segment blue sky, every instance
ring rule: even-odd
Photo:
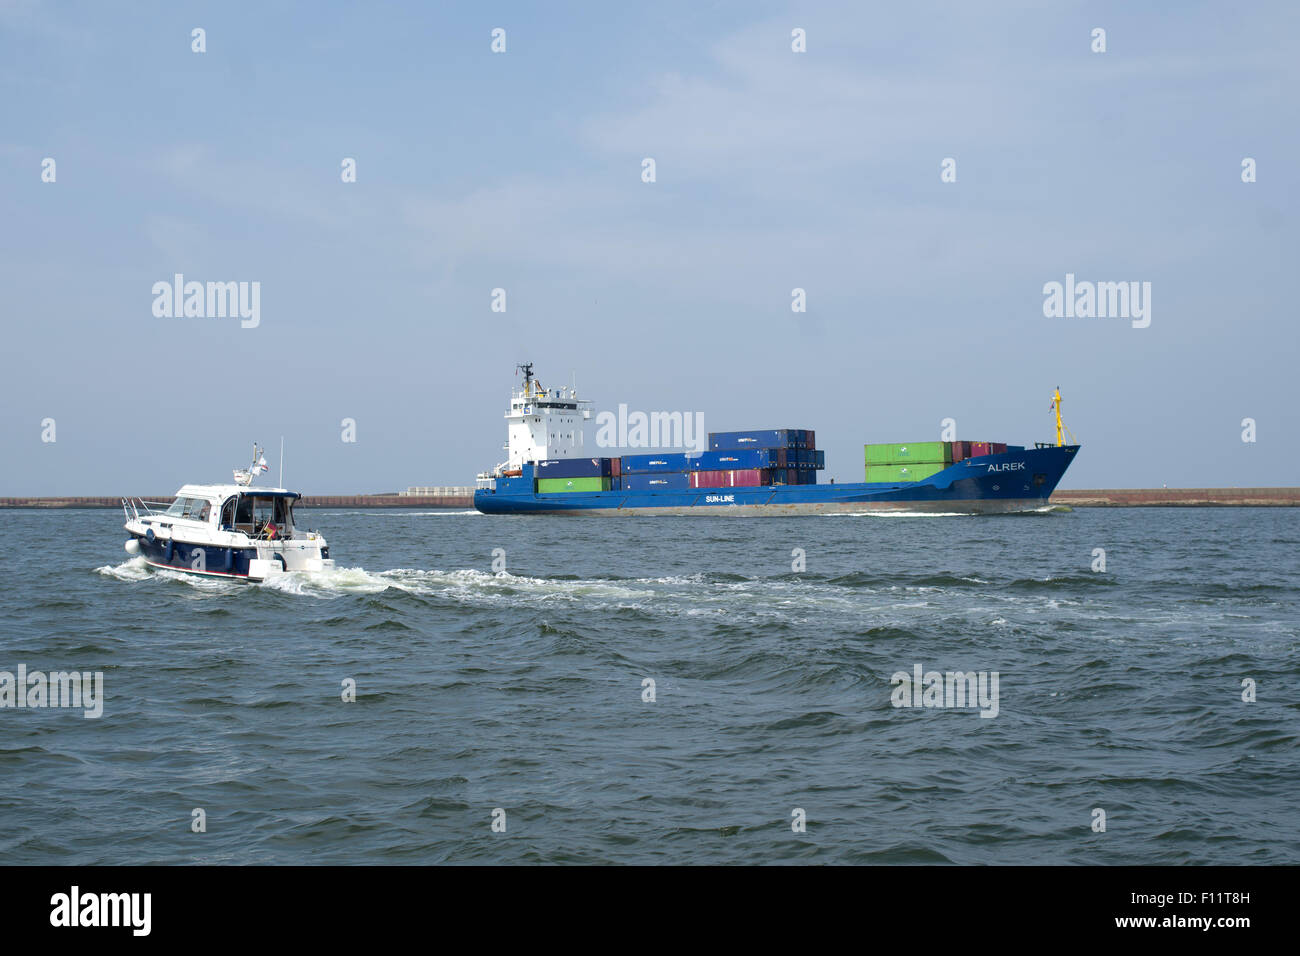
[[[417,484],[464,484],[502,458],[503,413],[516,362],[533,361],[543,382],[576,380],[595,408],[704,412],[706,428],[812,427],[838,481],[861,480],[862,442],[934,439],[949,416],[963,438],[1024,443],[1051,438],[1049,395],[1060,384],[1067,423],[1084,446],[1063,487],[1300,485],[1295,289],[1300,8],[1291,3],[723,4],[61,4],[0,0],[0,307],[6,360],[0,386],[1,495],[169,493],[184,481],[226,480],[257,439],[275,455],[285,435],[288,485],[308,493],[382,492]],[[190,280],[261,282],[261,325],[247,330],[235,319],[155,317],[151,287],[180,271]],[[1044,317],[1042,286],[1069,273],[1082,280],[1151,282],[1152,322]],[[357,183],[340,182],[343,157],[357,160]],[[490,311],[492,289],[507,289],[507,313]],[[1258,182],[1241,182],[1242,158],[1257,160]],[[791,312],[792,288],[806,289],[808,312]],[[793,28],[807,30],[807,53],[790,51]],[[957,182],[939,181],[944,158],[957,159]],[[642,158],[655,158],[657,182],[641,182]],[[489,50],[494,27],[506,29],[506,53]],[[192,28],[206,30],[206,53],[191,52]],[[1107,52],[1091,52],[1093,28],[1106,29]],[[1257,442],[1240,440],[1245,417],[1257,420]],[[356,420],[356,443],[341,441],[342,419]],[[56,182],[41,182],[43,158],[56,160]],[[44,419],[55,419],[57,441],[41,441]]]

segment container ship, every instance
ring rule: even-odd
[[[889,512],[984,514],[1048,510],[1050,496],[1080,447],[1065,443],[1058,388],[1055,393],[1056,443],[1038,442],[1033,447],[981,441],[931,441],[864,444],[864,482],[818,484],[826,460],[812,429],[781,428],[709,433],[706,450],[588,458],[584,451],[584,425],[591,419],[590,401],[577,398],[576,388],[545,389],[535,377],[530,363],[517,367],[523,374],[523,386],[512,389],[507,420],[507,460],[478,476],[473,506],[486,514],[679,515],[683,514],[782,515]]]

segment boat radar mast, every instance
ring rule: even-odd
[[[252,462],[248,469],[235,469],[233,473],[235,484],[243,486],[249,486],[254,478],[262,472],[269,469],[262,449],[255,441],[253,448]]]

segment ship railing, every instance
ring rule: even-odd
[[[164,514],[172,502],[148,501],[137,497],[121,499],[124,513],[127,520],[138,520],[142,515],[159,515]]]

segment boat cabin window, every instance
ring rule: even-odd
[[[291,528],[289,499],[282,496],[266,497],[254,495],[239,495],[234,506],[235,517],[234,524],[235,530],[256,536],[273,534],[278,537],[285,537]],[[228,502],[225,508],[230,509],[232,503]]]

